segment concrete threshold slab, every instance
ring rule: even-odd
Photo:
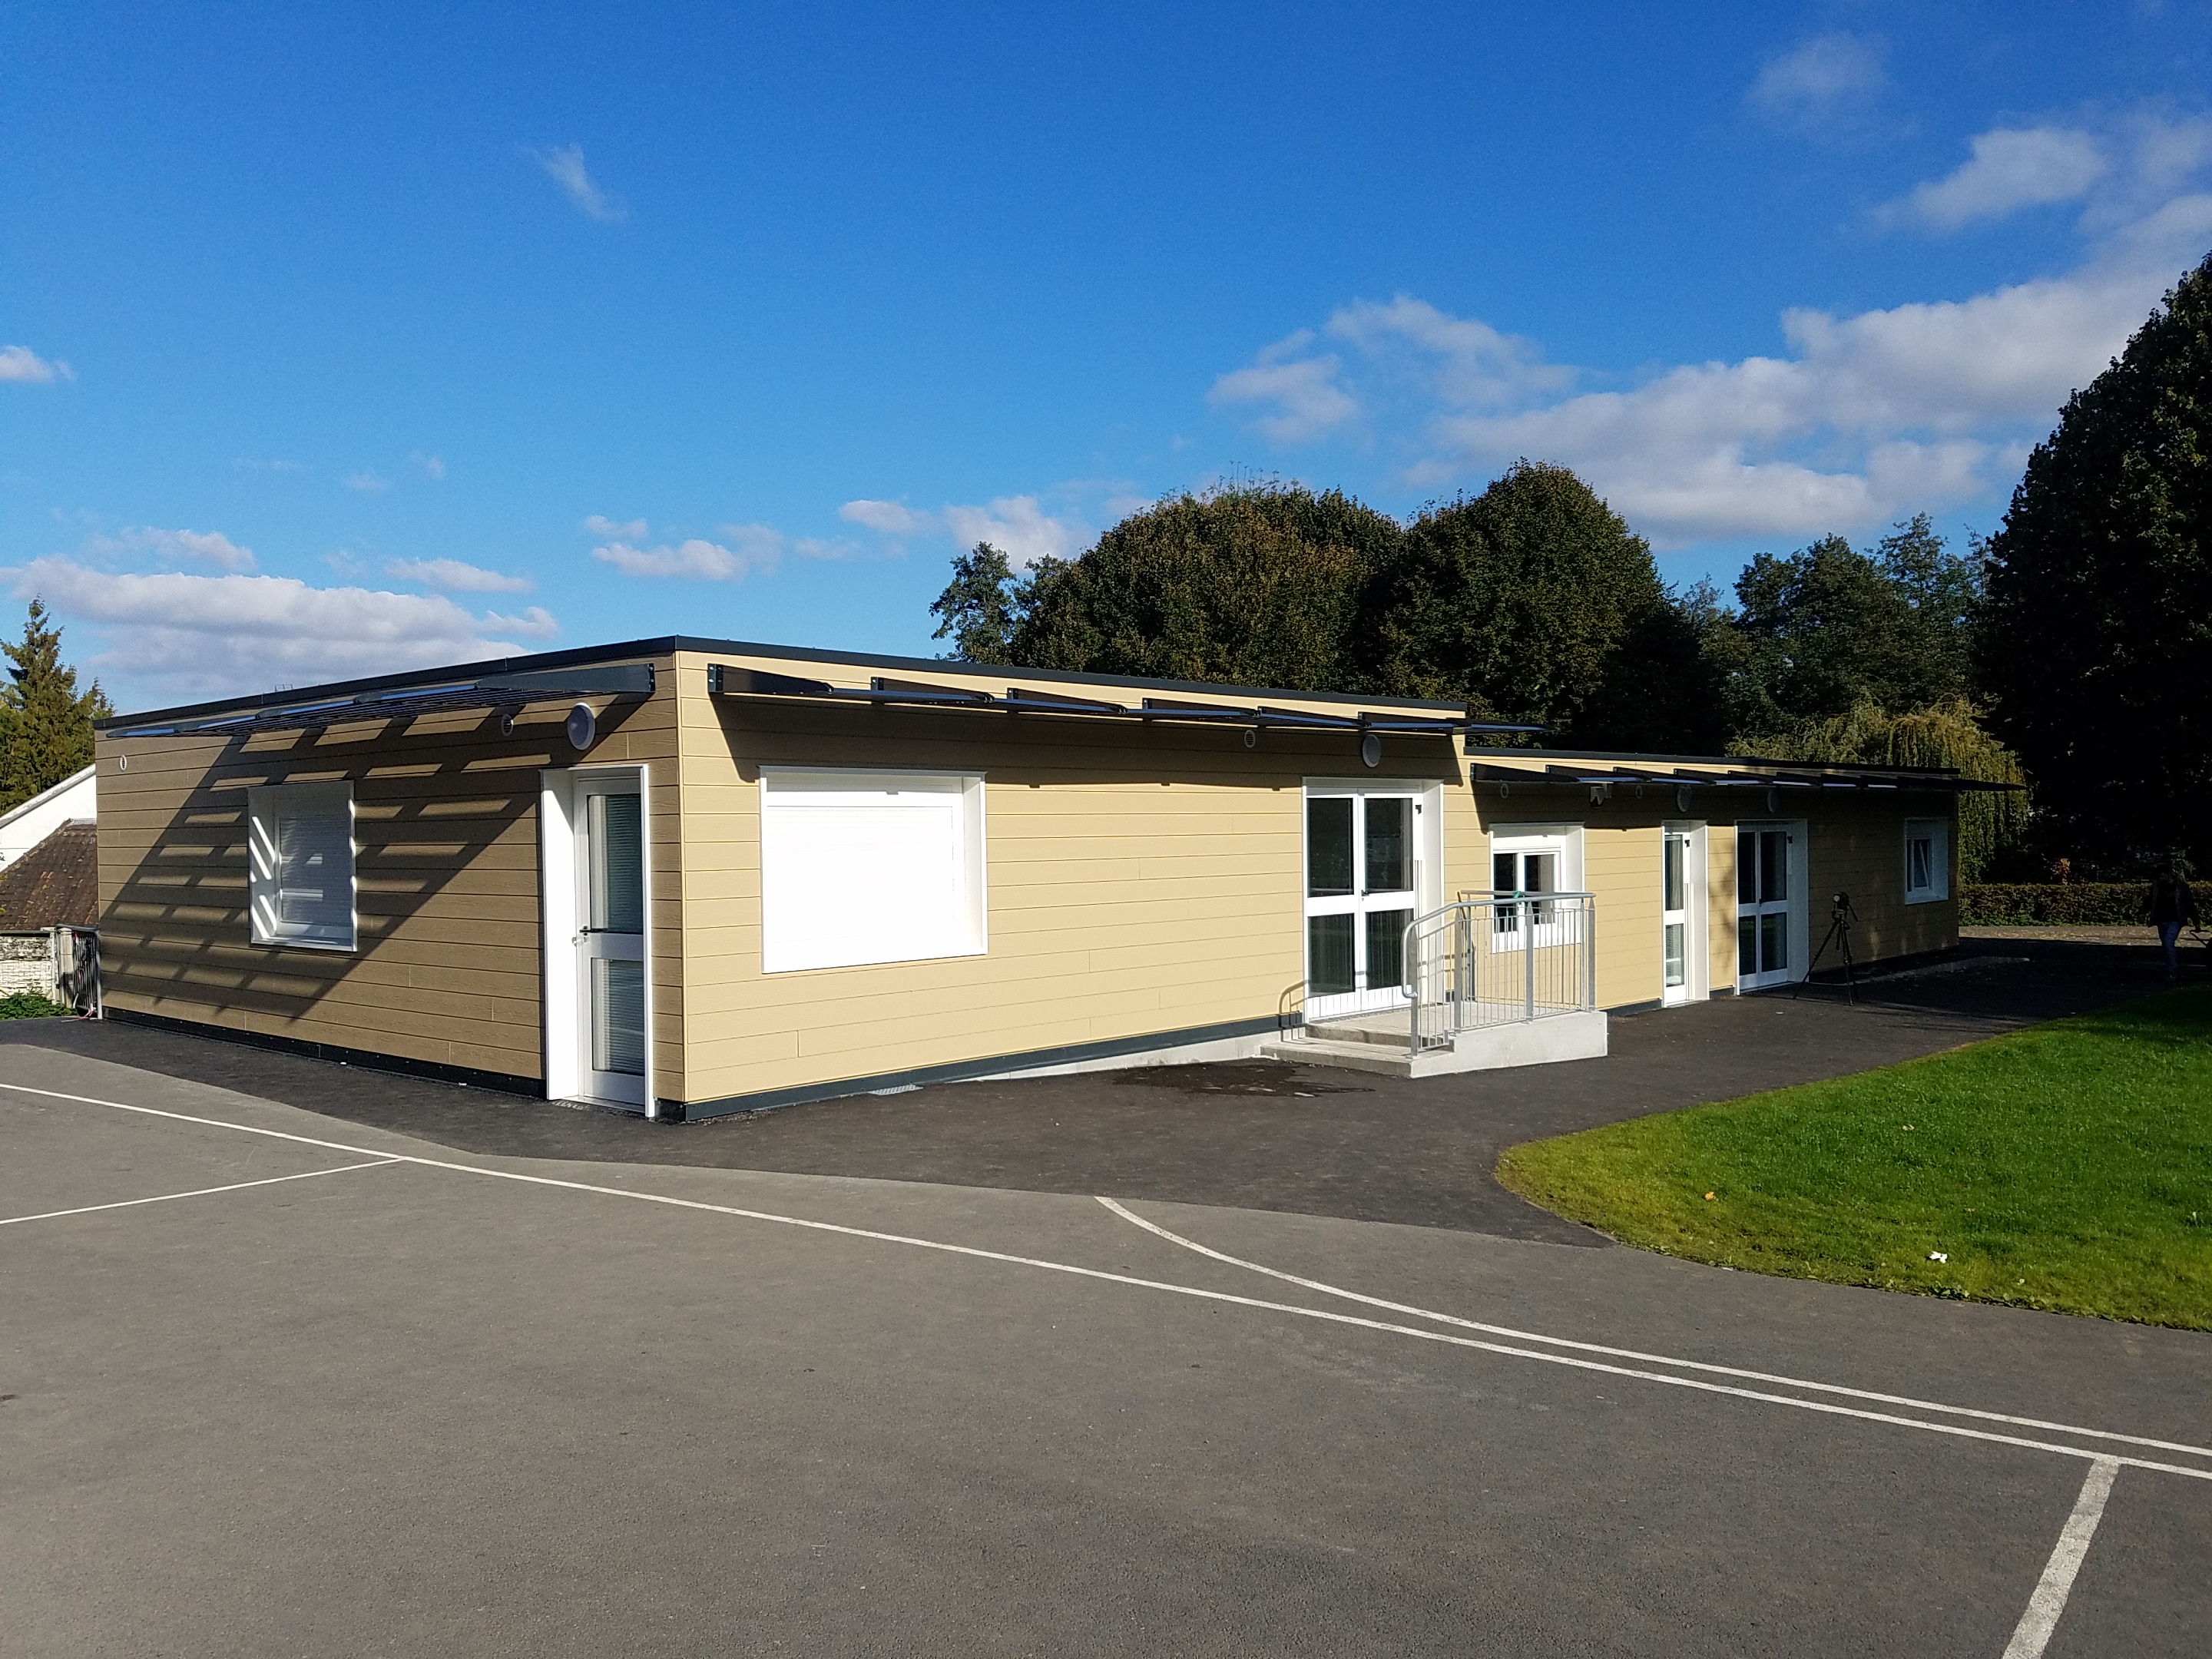
[[[1329,1066],[1398,1077],[1421,1078],[1603,1057],[1608,1051],[1607,1015],[1601,1011],[1578,1011],[1522,1022],[1478,1028],[1460,1033],[1449,1047],[1428,1049],[1418,1054],[1408,1052],[1407,1016],[1397,1013],[1319,1024],[1301,1035],[1261,1045],[1263,1056],[1307,1065]]]

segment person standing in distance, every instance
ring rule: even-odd
[[[2171,981],[2179,976],[2178,938],[2185,921],[2194,927],[2198,917],[2192,888],[2176,868],[2170,868],[2154,878],[2149,901],[2149,919],[2156,930],[2164,954],[2166,977]]]

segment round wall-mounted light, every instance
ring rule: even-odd
[[[1258,732],[1256,728],[1247,728],[1243,734],[1243,744],[1248,749],[1255,749],[1258,738]]]
[[[596,739],[596,718],[593,711],[588,704],[580,702],[573,707],[566,719],[564,729],[569,744],[579,752],[587,751]]]
[[[1678,811],[1686,814],[1691,810],[1693,796],[1691,786],[1685,784],[1678,787],[1675,794],[1675,802]]]
[[[1360,756],[1364,765],[1370,769],[1379,766],[1382,757],[1382,743],[1379,736],[1370,733],[1363,738],[1360,748]]]
[[[512,738],[515,732],[517,719],[517,710],[506,709],[500,712],[499,728],[501,737]]]
[[[1778,788],[1771,787],[1765,792],[1765,809],[1770,814],[1778,811],[1780,799]]]

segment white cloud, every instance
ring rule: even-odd
[[[488,627],[540,641],[555,637],[559,632],[559,624],[550,612],[542,606],[529,606],[520,617],[511,617],[489,611],[483,620]]]
[[[696,538],[645,548],[632,544],[643,537],[618,537],[592,549],[593,556],[634,577],[737,581],[755,572],[773,571],[787,544],[781,533],[765,525],[726,526],[721,532],[729,544]],[[644,531],[641,520],[635,525],[611,528]],[[605,520],[586,520],[586,528],[595,528]]]
[[[2179,196],[2108,235],[2075,270],[1968,296],[1851,313],[1796,307],[1782,315],[1783,354],[1671,367],[1626,388],[1574,392],[1571,374],[1483,325],[1407,299],[1342,307],[1323,331],[1346,349],[1330,370],[1345,393],[1391,428],[1414,456],[1405,481],[1427,486],[1472,483],[1522,456],[1571,465],[1635,526],[1662,546],[1755,536],[1853,532],[1910,513],[1987,497],[2014,475],[2024,444],[2047,431],[2068,396],[2100,371],[2212,238],[2212,192]]]
[[[893,501],[863,499],[848,501],[839,510],[842,518],[879,532],[895,548],[907,539],[937,535],[950,536],[964,549],[988,541],[1006,555],[1016,568],[1025,568],[1045,557],[1073,557],[1091,540],[1093,533],[1079,518],[1048,513],[1036,494],[997,497],[986,505],[948,504],[936,512],[920,511]],[[1054,494],[1087,493],[1097,485],[1061,486]]]
[[[64,618],[88,625],[100,635],[106,648],[88,664],[112,684],[169,699],[221,696],[283,684],[306,684],[519,653],[525,648],[506,635],[538,638],[552,627],[551,618],[534,607],[522,618],[477,617],[443,596],[374,592],[357,586],[317,588],[295,578],[266,575],[112,573],[64,557],[46,557],[0,574],[18,599],[41,598]]]
[[[447,465],[440,456],[418,452],[411,452],[407,459],[433,481],[443,480],[447,473]]]
[[[1273,412],[1258,417],[1255,424],[1273,442],[1288,445],[1310,441],[1355,422],[1362,413],[1361,405],[1338,381],[1340,362],[1334,353],[1304,358],[1296,356],[1314,343],[1313,331],[1303,329],[1263,349],[1251,365],[1218,376],[1207,398],[1215,405],[1273,404]]]
[[[1774,124],[1804,133],[1856,124],[1887,87],[1888,80],[1884,66],[1887,47],[1880,40],[1838,32],[1815,37],[1765,63],[1746,94],[1748,103]]]
[[[385,565],[386,575],[446,592],[520,592],[531,591],[535,583],[527,576],[508,575],[456,560],[444,559],[395,561]]]
[[[1975,221],[2001,219],[2022,208],[2081,199],[2112,167],[2102,144],[2088,131],[2057,127],[1995,130],[1975,136],[1970,142],[1971,158],[1942,179],[1922,183],[1901,200],[1876,211],[1880,222],[1911,221],[1936,230],[1954,230]]]
[[[301,474],[306,470],[301,463],[288,459],[240,457],[234,459],[233,465],[239,471],[255,473]]]
[[[933,516],[892,501],[858,499],[844,503],[839,509],[839,517],[890,537],[902,538],[923,534],[937,527]]]
[[[588,174],[580,143],[525,152],[565,191],[574,204],[590,218],[604,222],[617,222],[627,217],[627,205],[608,193]]]
[[[232,572],[252,571],[258,563],[251,549],[234,543],[221,533],[145,527],[127,527],[112,537],[95,536],[86,542],[85,552],[96,556],[149,553],[167,561],[200,560]]]
[[[19,345],[0,346],[0,382],[48,384],[58,379],[74,380],[74,371],[66,362],[43,359],[27,348]]]
[[[361,493],[381,493],[389,489],[389,481],[372,472],[363,471],[345,476],[341,481],[346,489]]]
[[[582,520],[581,529],[592,536],[635,543],[645,539],[650,532],[647,521],[642,519],[624,522],[617,522],[600,515],[593,514]]]

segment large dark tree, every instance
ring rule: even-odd
[[[75,669],[60,660],[61,629],[51,623],[43,605],[35,599],[29,605],[22,638],[15,642],[0,642],[8,664],[6,685],[0,685],[0,811],[4,811],[74,775],[93,759],[93,720],[112,714],[112,706],[97,684],[80,694]]]
[[[988,543],[978,543],[969,554],[955,558],[952,580],[929,609],[941,622],[933,638],[951,638],[953,645],[945,659],[982,663],[1010,663],[1012,637],[1024,595],[1006,554]]]
[[[2110,368],[2069,400],[2056,430],[2032,455],[2001,530],[1992,538],[1978,665],[1995,730],[2019,754],[2046,813],[2077,860],[2092,867],[2136,866],[2179,848],[2201,865],[2212,860],[2212,258],[2181,280]]]
[[[1787,558],[1759,554],[1738,579],[1734,644],[1725,647],[1729,710],[1736,731],[1769,731],[1796,722],[1836,718],[1865,700],[1889,708],[1924,707],[1960,696],[1966,689],[1966,624],[1976,586],[1973,564],[1949,556],[1923,517],[1900,526],[1874,556],[1857,551],[1838,535],[1825,538]]]
[[[1693,621],[1673,602],[1657,574],[1649,547],[1568,468],[1523,460],[1480,493],[1423,513],[1406,532],[1403,554],[1377,573],[1364,598],[1354,651],[1365,687],[1394,694],[1466,700],[1484,712],[1550,726],[1553,738],[1606,747],[1673,749],[1715,747],[1721,736]]]
[[[1402,532],[1396,521],[1338,492],[1270,483],[1228,487],[1166,500],[1121,522],[1078,560],[1041,563],[1018,599],[1021,614],[1011,641],[1010,660],[1024,665],[1085,672],[1308,690],[1348,690],[1344,647],[1370,574],[1393,556]]]

